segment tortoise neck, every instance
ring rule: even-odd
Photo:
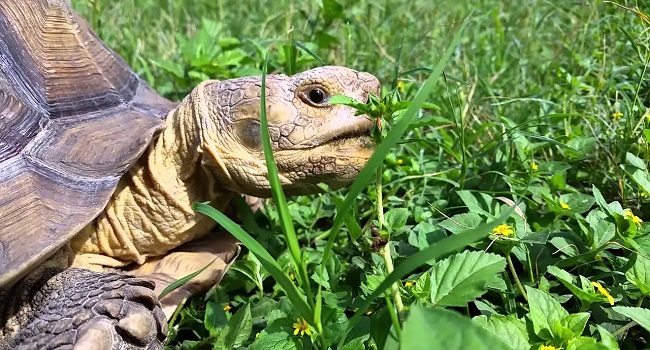
[[[192,207],[192,203],[208,201],[219,210],[223,210],[234,194],[218,185],[210,167],[203,166],[201,125],[196,114],[197,102],[192,100],[194,92],[167,115],[166,127],[135,165],[122,177],[114,194],[101,215],[71,242],[76,255],[74,265],[86,267],[93,264],[116,267],[134,262],[142,264],[150,257],[164,255],[170,250],[205,234],[217,225],[212,219],[200,214],[196,215]]]

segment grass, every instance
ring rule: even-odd
[[[331,0],[316,2],[273,2],[150,0],[77,0],[72,3],[93,24],[99,35],[162,94],[179,100],[200,80],[262,73],[268,53],[268,71],[290,73],[321,65],[318,59],[291,45],[296,42],[328,64],[344,65],[378,75],[387,93],[396,88],[402,101],[425,102],[438,108],[405,110],[379,115],[388,134],[378,138],[400,142],[382,152],[383,163],[356,195],[345,197],[352,206],[343,206],[345,191],[290,199],[286,208],[291,220],[280,220],[281,207],[267,200],[262,214],[243,213],[243,225],[280,268],[267,270],[253,253],[241,257],[215,292],[191,299],[170,327],[169,348],[326,349],[422,349],[422,336],[432,340],[428,347],[468,348],[554,349],[633,349],[649,347],[650,313],[646,296],[650,291],[650,225],[642,221],[650,221],[650,148],[649,87],[646,71],[650,48],[647,26],[639,15],[604,1],[529,1],[511,5],[499,0],[385,1],[359,0],[347,5]],[[298,308],[278,282],[280,273],[300,281],[296,294],[303,293],[307,304]],[[425,94],[416,96],[449,47],[453,48],[441,79]],[[297,242],[281,233],[291,221],[301,247],[300,258],[288,247]],[[463,249],[442,250],[451,239],[461,240]],[[649,9],[644,1],[626,1],[621,5]],[[484,233],[482,241],[462,240],[472,234]],[[377,103],[393,108],[399,102],[384,100]],[[294,326],[310,332],[294,336]],[[333,223],[345,226],[331,231]],[[399,126],[408,116],[415,119]]]

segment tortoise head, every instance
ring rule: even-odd
[[[351,182],[363,167],[371,155],[374,147],[370,134],[373,122],[363,115],[357,116],[353,107],[329,104],[330,97],[340,93],[365,103],[370,93],[378,95],[380,87],[378,79],[370,74],[342,67],[318,67],[292,76],[278,75],[267,75],[266,80],[266,108],[273,153],[285,193],[292,195],[313,193],[318,192],[318,183],[326,183],[332,188],[340,188]],[[213,81],[204,82],[195,91],[201,101],[194,106],[195,116],[199,116],[202,129],[203,164],[208,167],[226,189],[231,191],[262,197],[270,196],[270,187],[261,138],[260,115],[261,77],[247,77],[219,82]]]

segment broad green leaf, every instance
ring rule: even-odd
[[[260,333],[258,338],[251,344],[250,349],[253,350],[301,350],[305,348],[302,341],[302,337],[309,337],[306,335],[294,335],[293,323],[296,321],[286,317],[284,318],[276,319],[268,324]]]
[[[409,210],[405,208],[395,208],[390,210],[385,213],[385,224],[389,227],[392,232],[395,232],[403,228],[407,221],[409,216]]]
[[[553,325],[570,314],[560,305],[559,302],[546,293],[538,289],[527,286],[525,288],[527,293],[530,313],[528,315],[532,322],[534,331],[539,337],[545,340],[551,340]]]
[[[529,337],[525,322],[511,315],[507,316],[496,314],[488,316],[483,315],[472,318],[472,321],[476,324],[489,331],[494,336],[498,337],[512,348],[516,350],[528,350],[531,345],[529,341]]]
[[[245,306],[240,308],[230,319],[227,326],[219,336],[220,343],[223,344],[223,349],[233,349],[240,346],[245,341],[249,338],[253,325],[250,305],[248,302]]]
[[[597,343],[595,339],[590,337],[579,337],[571,340],[567,345],[566,350],[610,350],[607,346]]]
[[[569,339],[581,336],[583,332],[589,318],[591,314],[584,312],[580,312],[582,313],[577,313],[568,315],[559,321],[559,324],[564,327],[571,331],[572,335]]]
[[[478,213],[474,213],[470,212],[470,213],[457,214],[448,219],[442,221],[439,225],[454,234],[460,232],[479,226],[484,220]]]
[[[216,334],[224,327],[228,324],[228,319],[222,304],[211,301],[207,301],[205,308],[206,307],[204,318],[204,324],[206,329],[212,334]]]
[[[607,349],[612,350],[619,350],[620,348],[616,339],[612,334],[603,327],[599,325],[596,325],[597,329],[599,333],[601,339],[601,343],[607,347]]]
[[[638,307],[616,306],[612,308],[614,311],[632,319],[633,320],[646,330],[650,332],[650,310],[645,308]]]
[[[650,294],[650,259],[644,256],[637,254],[635,263],[625,274],[628,281],[629,281],[638,287],[643,294],[646,295]]]
[[[626,162],[631,165],[642,170],[647,170],[646,165],[644,160],[636,156],[629,152],[627,152],[626,155]]]
[[[459,349],[486,350],[511,350],[515,349],[505,343],[499,338],[480,326],[473,323],[470,319],[452,311],[439,308],[427,308],[415,305],[404,323],[401,340],[401,350]]]
[[[465,251],[447,258],[435,264],[430,270],[431,276],[431,301],[434,305],[445,306],[463,306],[481,296],[487,291],[486,284],[494,279],[496,275],[504,271],[505,267],[505,260],[502,256],[481,251]]]

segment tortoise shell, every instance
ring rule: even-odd
[[[0,287],[11,285],[56,251],[99,214],[116,188],[118,180],[140,156],[164,124],[164,117],[175,105],[158,95],[140,79],[120,57],[104,45],[83,19],[72,10],[66,0],[1,0],[0,5]]]

